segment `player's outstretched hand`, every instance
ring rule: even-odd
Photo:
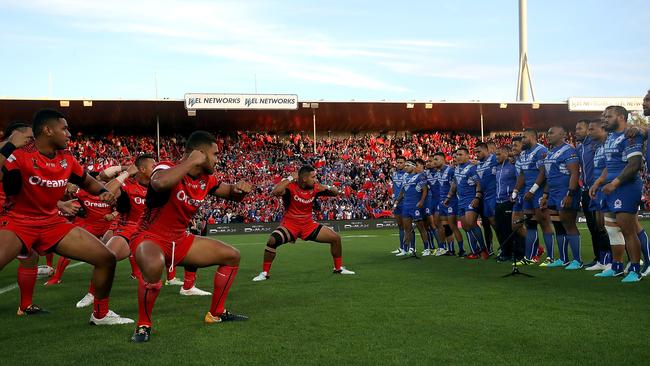
[[[10,136],[8,140],[17,148],[19,148],[25,145],[32,139],[33,139],[33,134],[30,132],[22,132],[18,130],[14,130]]]
[[[103,202],[113,205],[115,203],[116,199],[113,193],[109,192],[104,192],[99,195],[99,199]]]
[[[633,138],[639,135],[643,137],[646,137],[648,133],[648,128],[644,126],[640,126],[630,125],[625,131],[625,136],[628,138]]]
[[[247,194],[251,192],[252,190],[252,186],[250,183],[241,181],[235,184],[234,188],[234,192],[238,194]]]
[[[59,201],[57,205],[59,210],[64,214],[67,216],[76,216],[80,208],[80,206],[77,202],[77,198],[66,201]]]

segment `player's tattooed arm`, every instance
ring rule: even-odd
[[[151,177],[150,183],[151,187],[157,192],[164,192],[170,190],[180,182],[191,170],[205,162],[207,158],[204,152],[197,150],[193,150],[190,155],[175,166],[163,169],[156,168]]]
[[[612,192],[622,184],[632,180],[636,177],[642,166],[642,155],[636,155],[628,158],[627,164],[626,165],[621,173],[609,183],[603,187],[603,193],[608,194]]]
[[[239,202],[242,201],[245,196],[252,191],[252,185],[247,182],[238,182],[234,184],[221,183],[210,193],[218,197],[233,201]]]
[[[288,185],[292,182],[297,179],[297,173],[293,173],[287,178],[285,178],[280,181],[273,189],[271,193],[272,196],[283,196]]]

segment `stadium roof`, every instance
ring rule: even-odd
[[[600,112],[569,112],[567,103],[469,102],[431,102],[409,101],[400,102],[312,101],[319,106],[315,111],[318,131],[349,132],[384,131],[415,131],[438,130],[480,133],[482,113],[485,133],[521,130],[524,126],[543,130],[558,124],[572,129],[580,118],[599,118]],[[195,129],[226,132],[240,130],[283,131],[311,131],[313,127],[313,114],[309,101],[300,101],[298,110],[261,111],[223,110],[197,111],[195,116],[189,116],[182,100],[92,100],[0,99],[0,123],[3,127],[11,120],[31,120],[33,113],[42,108],[53,108],[61,110],[67,117],[73,131],[78,130],[86,132],[101,133],[112,131],[119,133],[154,133],[158,116],[162,133],[185,132]]]

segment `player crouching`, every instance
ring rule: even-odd
[[[298,174],[293,174],[288,178],[282,180],[273,188],[272,195],[282,197],[285,208],[284,216],[280,226],[273,231],[267,241],[264,256],[262,272],[252,280],[256,282],[268,279],[271,266],[276,255],[276,251],[279,246],[289,242],[295,242],[297,238],[307,241],[313,241],[321,243],[329,243],[334,263],[333,273],[337,274],[352,275],[356,273],[342,266],[342,248],[340,236],[330,228],[316,222],[312,218],[314,199],[320,196],[336,196],[340,193],[335,186],[323,186],[316,182],[316,170],[311,166],[306,165],[301,167]]]

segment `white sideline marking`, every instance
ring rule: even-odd
[[[18,284],[16,283],[14,283],[10,285],[2,288],[0,288],[0,295],[11,291],[18,288]],[[86,264],[85,262],[78,262],[68,266],[67,269],[73,268],[78,266]]]
[[[378,235],[349,235],[345,236],[342,236],[342,238],[371,238],[378,237]]]

